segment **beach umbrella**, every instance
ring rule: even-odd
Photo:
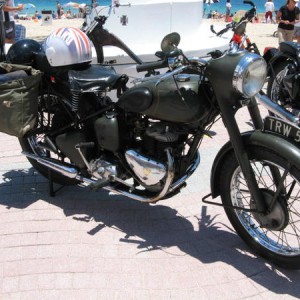
[[[209,5],[214,3],[218,3],[221,1],[219,0],[203,0],[203,4],[204,3]]]
[[[25,3],[23,8],[25,9],[36,8],[36,6],[34,4],[30,3]]]
[[[80,3],[78,7],[80,8],[84,8],[86,5],[86,3],[81,3],[81,5]]]
[[[67,7],[71,7],[78,8],[79,7],[79,3],[73,2],[69,2],[64,5],[62,6]]]

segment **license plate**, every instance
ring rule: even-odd
[[[266,117],[264,121],[264,126],[263,130],[266,131],[270,131],[278,134],[293,140],[298,143],[300,143],[300,128],[297,126],[286,122],[281,119],[274,117]]]

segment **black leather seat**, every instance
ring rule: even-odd
[[[298,53],[300,50],[300,45],[295,42],[281,42],[279,46],[280,51],[286,53],[286,54],[297,55],[297,51]]]
[[[100,65],[92,65],[82,70],[69,70],[68,73],[70,86],[71,90],[76,91],[84,92],[89,91],[103,91],[107,89],[111,90],[115,88],[120,78],[124,77],[124,75],[118,74],[115,71],[113,67]]]

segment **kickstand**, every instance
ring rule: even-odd
[[[55,197],[56,193],[61,190],[64,186],[63,185],[58,188],[59,189],[54,190],[54,183],[52,179],[52,171],[50,170],[48,170],[48,175],[49,191],[49,196],[51,197]]]

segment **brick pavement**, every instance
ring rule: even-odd
[[[182,194],[154,205],[143,204],[123,197],[110,194],[106,191],[92,192],[87,188],[73,187],[66,187],[53,198],[49,197],[47,190],[47,181],[34,171],[25,158],[20,155],[20,148],[16,139],[0,133],[0,299],[165,299],[298,299],[300,295],[300,272],[277,269],[253,254],[233,231],[221,207],[203,205],[200,199],[209,192],[209,179],[211,163],[217,151],[228,139],[223,125],[219,122],[212,129],[217,133],[213,139],[206,138],[201,149],[201,164],[196,173],[189,179],[187,187]],[[243,129],[249,128],[247,115],[241,112],[240,118]]]

